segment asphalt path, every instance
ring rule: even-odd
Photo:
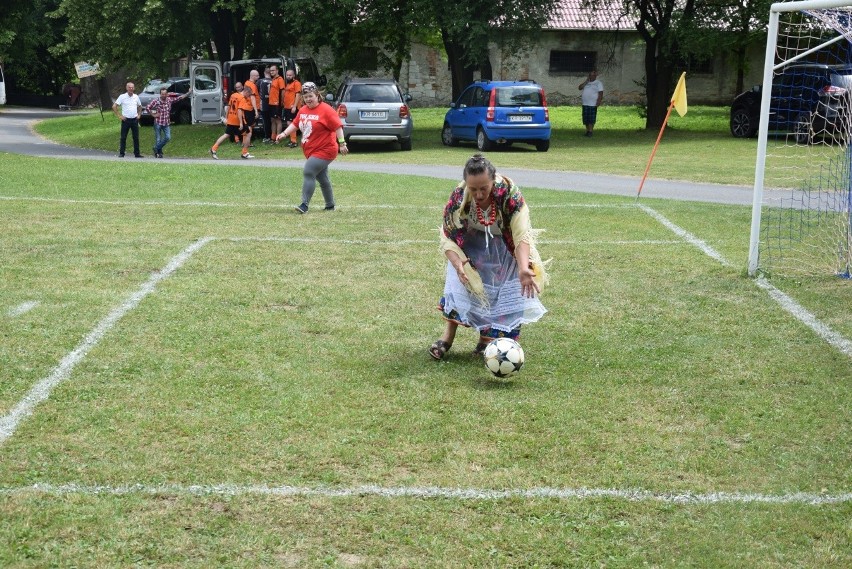
[[[69,115],[69,111],[15,107],[3,107],[0,111],[0,152],[61,159],[119,160],[139,161],[128,154],[128,158],[118,158],[117,153],[71,147],[55,143],[36,134],[31,126],[39,120]],[[635,197],[641,178],[637,176],[624,176],[564,171],[552,171],[517,168],[501,168],[501,172],[510,177],[523,188],[531,187],[567,191]],[[667,180],[648,178],[642,190],[642,199],[659,198],[750,206],[752,202],[752,187]],[[457,181],[461,178],[461,166],[371,163],[357,160],[357,155],[335,160],[334,169],[340,170],[388,174],[415,175]],[[206,158],[168,158],[155,161],[158,163],[199,163],[247,167],[283,167],[302,168],[304,160],[221,160],[216,162]],[[144,161],[155,162],[150,155]]]

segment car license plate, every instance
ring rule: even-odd
[[[386,119],[387,115],[386,111],[360,111],[360,118],[365,119]]]
[[[510,115],[509,118],[509,122],[532,122],[532,115]]]

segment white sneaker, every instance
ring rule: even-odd
[[[254,158],[254,156],[248,153],[244,153],[246,154],[242,154],[241,157],[243,159],[250,159]]]

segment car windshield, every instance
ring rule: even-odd
[[[349,91],[345,98],[349,102],[377,102],[388,103],[401,101],[400,96],[395,86],[391,84],[356,84],[351,86]]]
[[[514,86],[510,87],[498,87],[495,102],[496,106],[503,107],[528,106],[542,106],[541,94],[539,88],[535,86]]]
[[[156,83],[152,83],[148,85],[143,89],[143,93],[150,94],[159,94],[160,88],[167,88],[172,84],[168,82],[158,82]]]

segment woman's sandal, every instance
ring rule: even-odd
[[[429,349],[429,353],[432,358],[436,360],[441,360],[445,356],[446,352],[450,349],[452,344],[450,344],[443,340],[439,339],[434,342]]]

